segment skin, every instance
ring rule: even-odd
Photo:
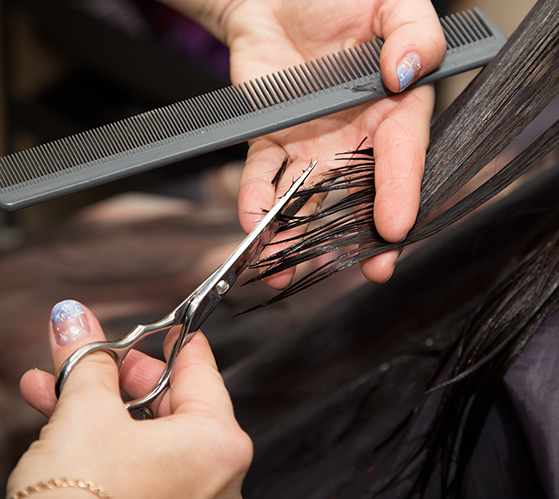
[[[124,408],[119,391],[119,378],[114,360],[104,353],[90,355],[79,364],[68,379],[58,402],[54,395],[54,375],[33,369],[23,376],[20,386],[23,397],[30,405],[50,419],[39,438],[21,458],[9,479],[8,493],[12,494],[42,480],[59,477],[90,479],[102,485],[116,498],[192,497],[197,499],[210,498],[239,498],[241,485],[252,458],[252,444],[235,419],[230,398],[218,371],[210,348],[204,335],[198,331],[180,353],[173,371],[172,385],[156,408],[156,420],[135,421]],[[127,359],[121,375],[123,386],[134,396],[144,395],[162,371],[162,362],[134,351]],[[85,343],[104,339],[103,331],[91,311],[84,307],[90,335],[85,339],[63,346],[56,344],[52,327],[48,330],[55,373],[72,352]],[[41,498],[92,497],[91,493],[75,489],[57,490],[41,492]],[[167,352],[173,338],[168,338],[166,345]]]
[[[172,386],[156,408],[156,421],[133,421],[123,408],[118,384],[133,397],[145,394],[162,370],[161,363],[137,352],[130,353],[119,377],[113,360],[105,353],[93,354],[79,364],[67,381],[59,401],[54,397],[54,376],[38,370],[28,371],[21,380],[21,393],[29,404],[50,419],[38,439],[23,456],[9,479],[8,494],[53,477],[88,478],[100,483],[116,497],[157,497],[240,498],[240,487],[253,455],[250,440],[235,420],[232,405],[204,335],[198,333],[182,351],[173,370]],[[434,10],[427,0],[238,0],[168,0],[169,4],[191,16],[231,48],[231,81],[238,83],[370,40],[374,35],[386,40],[381,56],[381,69],[385,85],[394,92],[400,91],[396,68],[408,53],[418,53],[422,63],[416,78],[434,69],[444,58],[445,42]],[[434,98],[433,89],[427,85],[371,104],[251,141],[239,192],[239,217],[244,230],[249,232],[312,159],[320,162],[316,174],[331,167],[336,153],[352,150],[367,136],[366,146],[374,146],[376,157],[376,179],[375,224],[381,235],[390,242],[403,239],[415,221]],[[86,309],[88,337],[61,347],[55,342],[52,327],[49,331],[54,372],[79,345],[105,338],[96,318]],[[381,283],[391,276],[398,254],[387,252],[361,265],[365,277]],[[41,492],[41,498],[92,497],[90,492],[74,489]],[[270,287],[283,288],[290,282],[293,272],[287,271],[268,280]],[[271,182],[286,155],[292,160],[276,189]],[[304,209],[312,211],[322,201],[316,198]]]
[[[233,83],[239,83],[362,43],[374,37],[382,37],[385,41],[381,56],[381,71],[386,86],[393,92],[400,92],[396,68],[408,53],[417,53],[422,61],[417,78],[435,69],[444,57],[446,45],[436,14],[430,2],[423,0],[355,0],[344,2],[337,0],[277,0],[203,1],[167,0],[169,4],[197,19],[231,48],[231,78]],[[336,153],[354,150],[366,136],[365,146],[374,146],[376,158],[376,179],[375,224],[381,236],[391,242],[402,240],[414,223],[419,205],[419,196],[434,100],[433,88],[429,86],[416,89],[316,121],[256,139],[251,142],[240,185],[238,204],[240,223],[248,233],[262,217],[262,210],[269,209],[312,159],[320,161],[315,176],[332,166]],[[362,265],[363,273],[368,279],[379,282],[387,280],[392,273],[398,254],[393,252],[376,257]],[[280,289],[289,284],[294,271],[287,271],[266,280],[270,286]],[[276,191],[271,183],[286,154],[292,161]],[[321,200],[316,198],[306,208],[307,212],[314,210]]]

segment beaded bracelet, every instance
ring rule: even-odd
[[[52,490],[60,488],[80,488],[88,491],[96,495],[102,499],[112,499],[112,496],[101,486],[96,484],[91,480],[56,478],[44,482],[40,482],[21,491],[13,495],[10,499],[21,499],[29,496],[34,493],[48,490]]]

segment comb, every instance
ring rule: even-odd
[[[0,209],[10,211],[143,171],[209,152],[382,98],[391,94],[382,83],[379,61],[383,40],[377,39],[358,46],[244,83],[227,87],[97,128],[5,156],[0,158]],[[455,74],[486,65],[506,42],[506,38],[490,19],[478,9],[474,9],[440,18],[447,44],[446,58],[435,71],[417,81],[414,86],[430,83]]]

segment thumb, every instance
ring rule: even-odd
[[[401,92],[420,77],[431,72],[438,67],[444,58],[446,51],[446,41],[436,12],[431,3],[425,0],[401,0],[387,3],[387,7],[381,13],[381,26],[382,36],[385,40],[380,59],[382,76],[387,87],[393,92]]]
[[[98,321],[88,308],[73,300],[64,300],[53,307],[49,329],[49,340],[54,372],[57,373],[63,363],[76,349],[85,344],[94,341],[101,341],[106,339]],[[52,374],[38,370],[30,370],[24,374],[19,385],[23,397],[28,404],[47,417],[51,417],[55,409],[57,401],[54,391],[55,379]],[[65,386],[64,392],[68,391],[66,385],[91,386],[90,381],[82,381],[75,378],[82,375],[73,376],[86,365],[93,362],[92,370],[98,369],[100,373],[82,373],[85,377],[91,376],[93,383],[104,383],[112,395],[118,391],[117,370],[114,362],[109,355],[99,352],[84,359],[76,367],[69,377]]]
[[[92,342],[105,340],[105,336],[97,319],[88,308],[74,300],[66,300],[55,305],[52,311],[49,332],[49,339],[53,366],[56,373],[71,354],[83,345]],[[118,400],[120,406],[124,405],[120,397],[117,367],[112,357],[104,352],[96,352],[81,359],[73,369],[65,383],[60,398],[71,395],[77,402],[84,401],[88,407],[102,396]]]
[[[88,308],[73,300],[65,300],[55,305],[52,311],[49,329],[49,340],[52,360],[56,374],[64,362],[77,348],[92,341],[99,341],[104,340],[105,336],[98,321]],[[20,384],[21,393],[24,399],[30,406],[48,418],[52,416],[57,402],[54,390],[55,379],[53,375],[44,371],[33,369],[25,373],[21,379]],[[100,353],[95,356],[107,372],[108,379],[110,379],[114,370],[114,361],[107,355]],[[114,387],[110,381],[111,391]]]

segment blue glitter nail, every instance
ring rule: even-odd
[[[404,57],[400,63],[397,68],[397,74],[400,84],[400,92],[409,86],[416,78],[418,76],[422,66],[420,57],[417,53],[411,52]]]
[[[60,323],[69,319],[77,317],[85,314],[83,307],[77,302],[73,300],[64,300],[55,305],[52,310],[51,318],[53,323]]]

